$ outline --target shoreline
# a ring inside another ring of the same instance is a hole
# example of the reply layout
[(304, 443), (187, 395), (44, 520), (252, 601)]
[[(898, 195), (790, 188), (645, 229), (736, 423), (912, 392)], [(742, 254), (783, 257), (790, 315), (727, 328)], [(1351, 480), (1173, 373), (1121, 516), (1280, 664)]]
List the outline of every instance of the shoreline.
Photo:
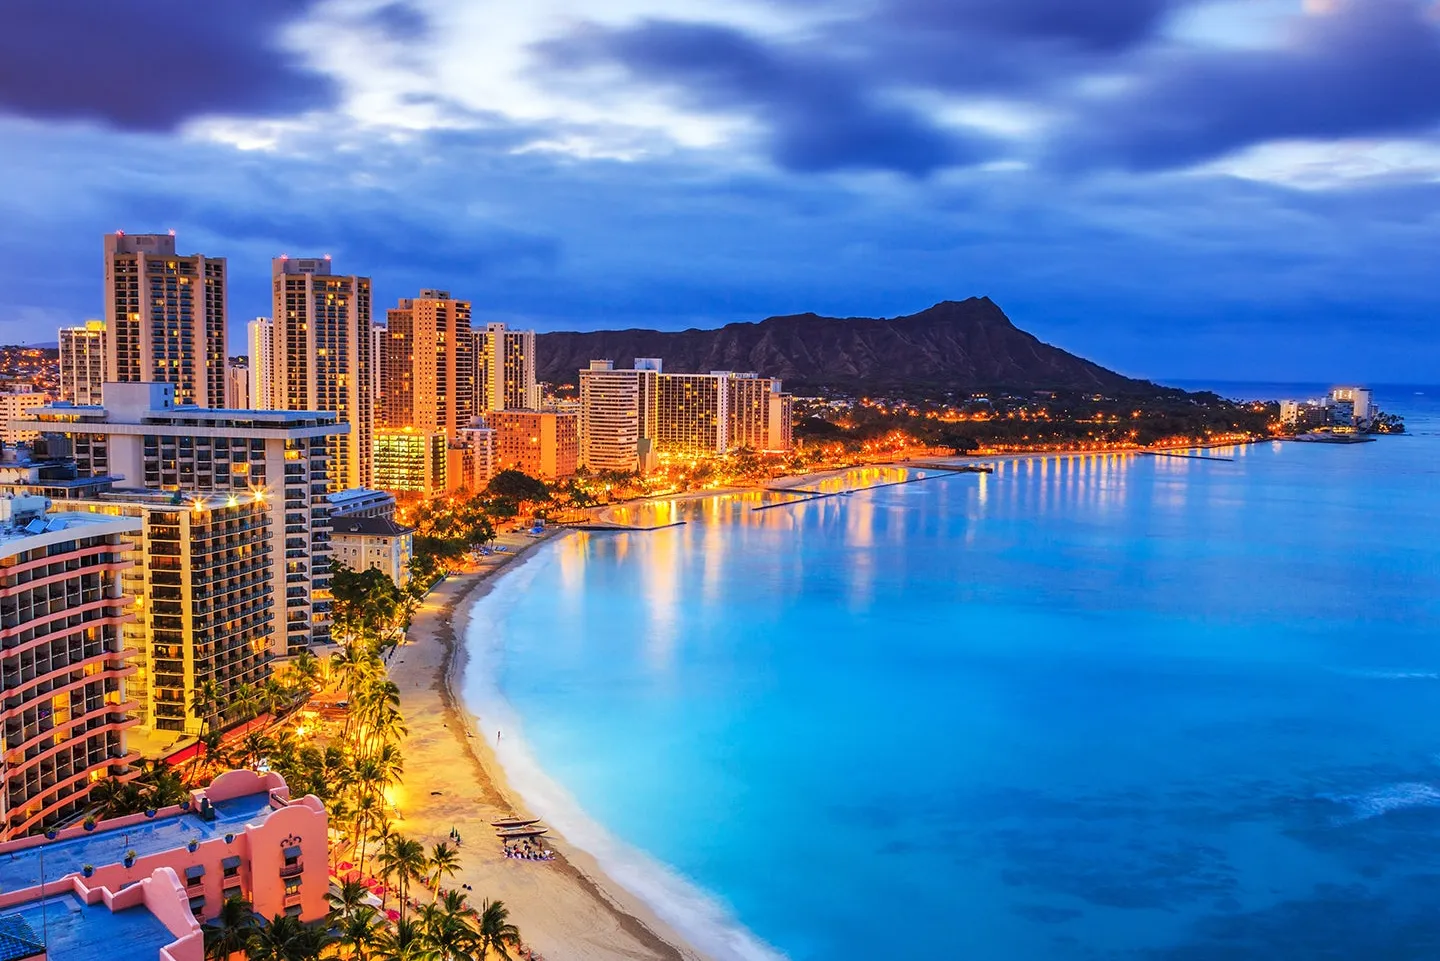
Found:
[(551, 837), (558, 842), (555, 859), (543, 863), (505, 859), (488, 822), (507, 815), (531, 816), (521, 795), (510, 785), (479, 720), (464, 704), (463, 682), (470, 655), (464, 642), (475, 604), (494, 589), (498, 576), (533, 557), (535, 547), (565, 532), (525, 542), (508, 558), (479, 571), (451, 576), (428, 595), (388, 669), (399, 690), (409, 732), (402, 745), (407, 767), (402, 791), (397, 794), (398, 830), (429, 845), (446, 840), (451, 826), (459, 828), (465, 843), (458, 849), (462, 866), (449, 885), (471, 884), (474, 899), (503, 900), (526, 945), (549, 961), (712, 961), (665, 922), (642, 900), (606, 874), (592, 856), (571, 844), (552, 826)]

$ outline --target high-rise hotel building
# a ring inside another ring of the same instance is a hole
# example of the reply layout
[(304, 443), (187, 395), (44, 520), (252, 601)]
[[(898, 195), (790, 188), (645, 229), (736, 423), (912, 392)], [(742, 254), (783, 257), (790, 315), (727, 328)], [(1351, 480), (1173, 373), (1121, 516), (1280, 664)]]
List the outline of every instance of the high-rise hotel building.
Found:
[(422, 290), (417, 298), (401, 299), (397, 308), (388, 310), (385, 330), (383, 407), (387, 426), (441, 434), (454, 439), (459, 430), (468, 426), (475, 412), (475, 376), (474, 343), (470, 323), (471, 303), (452, 298), (448, 291)]
[(370, 278), (333, 274), (330, 258), (292, 258), (283, 256), (272, 261), (274, 342), (273, 407), (277, 410), (334, 412), (350, 431), (330, 435), (330, 483), (335, 490), (369, 487), (372, 473), (374, 402), (371, 363), (371, 287)]
[(78, 404), (99, 404), (101, 386), (105, 379), (106, 347), (106, 329), (104, 320), (89, 320), (85, 325), (59, 329), (59, 399)]
[(474, 346), (476, 413), (507, 410), (535, 410), (540, 408), (541, 396), (536, 376), (535, 331), (511, 331), (502, 323), (493, 323), (473, 332)]
[(592, 360), (588, 369), (580, 371), (579, 463), (592, 472), (613, 471), (624, 473), (646, 472), (652, 459), (652, 441), (657, 414), (659, 362), (637, 360), (635, 369), (616, 369), (611, 360)]
[(105, 314), (105, 382), (162, 382), (174, 385), (177, 403), (216, 408), (224, 407), (226, 348), (226, 260), (197, 254), (177, 255), (175, 234), (128, 235), (118, 232), (104, 236)]
[(0, 498), (0, 716), (4, 762), (0, 769), (0, 841), (73, 817), (86, 807), (90, 786), (104, 776), (123, 776), (138, 757), (127, 752), (125, 729), (135, 723), (125, 692), (128, 653), (122, 643), (122, 624), (133, 615), (121, 585), (126, 539), (138, 530), (139, 522), (130, 518), (47, 512), (44, 497)]
[(130, 537), (130, 595), (134, 597), (133, 622), (124, 627), (135, 671), (128, 685), (141, 732), (201, 734), (206, 720), (195, 711), (196, 696), (206, 681), (214, 681), (222, 714), (241, 684), (258, 684), (269, 676), (275, 612), (272, 566), (271, 508), (264, 497), (252, 493), (195, 495), (138, 490), (106, 490), (73, 500), (55, 500), (56, 507), (72, 512), (137, 518), (141, 529)]
[(274, 408), (274, 323), (269, 317), (258, 317), (247, 323), (247, 341), (249, 354), (250, 400), (249, 408), (267, 410)]
[(116, 476), (135, 486), (181, 494), (257, 496), (269, 506), (269, 523), (264, 532), (252, 531), (251, 538), (269, 537), (270, 593), (278, 608), (271, 647), (278, 657), (330, 639), (330, 506), (327, 481), (329, 451), (333, 438), (347, 430), (329, 411), (228, 411), (176, 406), (171, 384), (106, 384), (104, 406), (83, 407), (60, 404), (35, 411), (33, 419), (15, 426), (68, 438), (80, 477)]
[(661, 452), (687, 454), (723, 454), (728, 450), (729, 410), (728, 373), (720, 372), (708, 374), (662, 373), (657, 379), (656, 420), (654, 438), (657, 450)]

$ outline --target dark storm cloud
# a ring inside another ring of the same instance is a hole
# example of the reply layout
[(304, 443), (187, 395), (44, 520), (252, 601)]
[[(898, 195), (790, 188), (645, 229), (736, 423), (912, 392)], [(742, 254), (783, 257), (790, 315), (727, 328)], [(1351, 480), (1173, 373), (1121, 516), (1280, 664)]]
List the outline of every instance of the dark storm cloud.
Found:
[(616, 63), (636, 79), (677, 88), (690, 103), (703, 109), (739, 110), (765, 125), (772, 159), (785, 169), (804, 172), (849, 169), (883, 169), (921, 177), (939, 168), (972, 163), (989, 155), (992, 147), (980, 138), (964, 138), (933, 123), (918, 111), (887, 102), (868, 86), (865, 74), (837, 59), (814, 56), (806, 51), (768, 43), (730, 27), (650, 19), (632, 28), (610, 30), (593, 26), (571, 37), (542, 44), (539, 51), (550, 65), (566, 67)]
[(166, 131), (193, 117), (216, 114), (255, 116), (289, 114), (334, 103), (334, 82), (309, 70), (278, 45), (278, 33), (314, 5), (315, 0), (151, 0), (127, 3), (112, 0), (16, 0), (5, 5), (0, 33), (0, 110), (40, 119), (93, 119), (123, 129)]
[(1146, 58), (1125, 93), (1083, 106), (1076, 124), (1062, 137), (1068, 162), (1078, 165), (1115, 163), (1137, 169), (1182, 168), (1258, 144), (1288, 138), (1325, 140), (1432, 132), (1440, 119), (1440, 29), (1427, 11), (1435, 8), (1415, 0), (1347, 0), (1333, 13), (1296, 19), (1286, 44), (1278, 49), (1167, 53)]

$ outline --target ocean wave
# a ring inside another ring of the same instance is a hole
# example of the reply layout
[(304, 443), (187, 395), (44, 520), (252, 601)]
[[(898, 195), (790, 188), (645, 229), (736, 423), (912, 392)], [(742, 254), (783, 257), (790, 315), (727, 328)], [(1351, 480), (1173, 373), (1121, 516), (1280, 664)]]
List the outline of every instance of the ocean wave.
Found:
[[(577, 800), (542, 768), (523, 737), (523, 722), (496, 683), (504, 652), (503, 613), (509, 605), (497, 590), (476, 602), (465, 640), (470, 658), (461, 686), (465, 706), (480, 719), (483, 731), (497, 730), (501, 733), (495, 752), (510, 785), (525, 801), (530, 810), (540, 815), (561, 834), (566, 842), (592, 856), (607, 876), (643, 902), (692, 945), (717, 961), (784, 961), (785, 956), (748, 931), (720, 901), (665, 864), (614, 836), (585, 812)], [(505, 593), (520, 594), (548, 559), (541, 555), (512, 573)]]
[(1351, 815), (1337, 819), (1338, 823), (1345, 824), (1354, 823), (1382, 816), (1394, 811), (1411, 808), (1440, 806), (1440, 791), (1428, 784), (1417, 782), (1402, 782), (1385, 786), (1361, 795), (1324, 796), (1329, 800), (1351, 806)]
[(1394, 670), (1374, 669), (1372, 670), (1348, 670), (1341, 672), (1353, 677), (1371, 679), (1400, 679), (1433, 680), (1440, 679), (1440, 672), (1420, 670)]

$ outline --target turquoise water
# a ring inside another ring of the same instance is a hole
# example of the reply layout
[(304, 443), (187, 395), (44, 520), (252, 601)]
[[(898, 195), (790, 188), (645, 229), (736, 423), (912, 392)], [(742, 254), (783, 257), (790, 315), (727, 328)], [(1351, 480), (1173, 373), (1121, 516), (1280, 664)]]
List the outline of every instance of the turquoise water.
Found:
[(687, 525), (653, 533), (575, 535), (549, 546), (478, 603), (466, 695), (488, 724), (502, 730), (501, 759), (534, 806), (700, 945), (721, 957), (849, 958), (893, 945), (925, 958), (1061, 960), (1419, 959), (1440, 956), (1440, 442), (1440, 404), (1407, 390), (1380, 394), (1381, 405), (1406, 414), (1414, 435), (1353, 447), (1271, 444), (1211, 452), (1234, 461), (1138, 457), (1056, 457), (1004, 464), (993, 476), (948, 476), (759, 512), (760, 495), (675, 506)]

